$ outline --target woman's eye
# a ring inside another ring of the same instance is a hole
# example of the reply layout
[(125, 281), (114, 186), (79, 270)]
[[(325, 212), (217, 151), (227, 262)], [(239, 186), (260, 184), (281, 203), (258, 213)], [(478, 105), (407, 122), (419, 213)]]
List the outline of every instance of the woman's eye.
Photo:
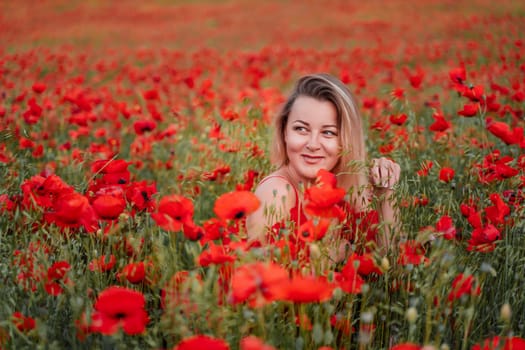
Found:
[(296, 126), (292, 129), (295, 131), (299, 131), (301, 132), (306, 131), (306, 128), (302, 126)]
[(325, 130), (324, 133), (325, 135), (330, 136), (337, 136), (337, 133), (334, 131), (329, 130)]

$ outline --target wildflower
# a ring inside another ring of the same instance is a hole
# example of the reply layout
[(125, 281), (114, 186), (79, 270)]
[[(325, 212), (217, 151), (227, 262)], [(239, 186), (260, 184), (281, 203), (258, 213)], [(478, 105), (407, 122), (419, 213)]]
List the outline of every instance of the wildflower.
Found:
[(458, 114), (465, 117), (471, 117), (476, 115), (478, 111), (479, 108), (477, 104), (469, 103), (463, 106), (462, 110), (458, 111)]
[(223, 264), (235, 261), (236, 257), (235, 255), (231, 255), (229, 250), (223, 245), (215, 245), (211, 240), (208, 244), (208, 248), (203, 250), (199, 256), (198, 261), (200, 266), (208, 266), (211, 264)]
[(434, 122), (429, 126), (429, 130), (436, 132), (443, 132), (451, 128), (452, 124), (448, 121), (445, 118), (441, 113), (437, 112), (436, 112), (431, 116), (434, 118)]
[(52, 211), (45, 212), (44, 219), (49, 223), (53, 223), (62, 228), (63, 229), (84, 227), (87, 232), (94, 232), (98, 226), (98, 219), (94, 210), (85, 196), (75, 192), (70, 192), (60, 196), (54, 201)]
[(486, 127), (488, 131), (500, 139), (508, 145), (516, 144), (521, 146), (523, 144), (524, 146), (524, 131), (523, 127), (519, 127), (511, 128), (507, 123), (496, 121), (489, 117), (486, 117)]
[(176, 232), (181, 230), (184, 225), (188, 225), (192, 221), (194, 210), (193, 203), (188, 199), (179, 195), (169, 195), (162, 198), (160, 201), (156, 212), (151, 214), (151, 216), (158, 225), (165, 230)]
[(439, 174), (439, 180), (447, 183), (451, 181), (454, 178), (455, 172), (453, 168), (446, 167), (442, 167)]
[(116, 263), (116, 259), (114, 255), (112, 254), (110, 255), (103, 255), (99, 258), (95, 258), (89, 263), (88, 267), (90, 271), (104, 272), (108, 271), (112, 269)]
[(411, 240), (406, 240), (408, 241), (400, 243), (399, 248), (400, 248), (399, 252), (398, 263), (404, 266), (411, 264), (415, 266), (428, 261), (428, 258), (424, 255), (425, 251), (421, 244), (415, 241)]
[(239, 220), (250, 214), (259, 208), (260, 202), (258, 198), (251, 191), (234, 191), (222, 195), (215, 201), (214, 208), (215, 213), (221, 220)]
[(304, 241), (309, 242), (320, 240), (325, 236), (332, 221), (323, 218), (315, 221), (313, 220), (309, 220), (300, 226), (298, 232), (298, 238)]
[(102, 219), (107, 220), (116, 220), (123, 212), (126, 206), (126, 202), (125, 200), (124, 193), (121, 187), (113, 185), (114, 186), (108, 186), (101, 189), (96, 193), (94, 198), (91, 203), (93, 208), (98, 216)]
[(120, 278), (125, 278), (129, 282), (133, 284), (138, 284), (145, 280), (146, 276), (146, 271), (144, 262), (138, 262), (136, 263), (130, 263), (123, 267), (119, 275)]
[(518, 337), (509, 337), (503, 338), (498, 336), (494, 336), (493, 338), (485, 340), (482, 345), (477, 344), (472, 347), (471, 350), (493, 350), (497, 349), (506, 350), (521, 350), (525, 349), (525, 339)]
[(425, 74), (424, 70), (420, 67), (416, 68), (415, 72), (411, 72), (407, 67), (403, 67), (403, 70), (409, 81), (412, 87), (416, 89), (420, 88)]
[(466, 275), (462, 273), (456, 276), (452, 283), (452, 289), (448, 296), (448, 301), (452, 302), (459, 299), (464, 295), (473, 295), (471, 296), (479, 295), (481, 291), (479, 286), (475, 286), (477, 282), (473, 275)]
[(436, 231), (442, 233), (444, 238), (448, 240), (452, 240), (456, 238), (456, 229), (454, 225), (451, 217), (447, 215), (443, 215), (437, 222), (435, 227)]
[(433, 166), (434, 165), (432, 161), (428, 160), (425, 160), (422, 164), (420, 169), (417, 171), (417, 175), (421, 177), (429, 176), (428, 175), (430, 170)]
[(402, 114), (398, 115), (390, 115), (389, 120), (392, 124), (400, 126), (404, 124), (408, 118), (406, 114)]
[(483, 227), (481, 226), (474, 229), (468, 242), (467, 250), (472, 251), (489, 252), (495, 250), (495, 241), (500, 239), (501, 235), (499, 230), (492, 224), (488, 224)]
[(283, 295), (282, 300), (293, 301), (291, 302), (299, 303), (322, 302), (331, 299), (333, 291), (336, 285), (327, 281), (326, 277), (322, 277), (304, 276), (296, 275), (282, 288)]
[(71, 281), (67, 278), (66, 274), (71, 268), (70, 264), (66, 261), (60, 261), (55, 263), (47, 270), (47, 280), (45, 283), (44, 287), (47, 293), (54, 296), (60, 295), (64, 291), (60, 283), (61, 282), (67, 285)]
[(289, 280), (287, 271), (279, 265), (272, 263), (267, 264), (259, 262), (258, 263), (246, 264), (234, 270), (231, 280), (231, 292), (229, 300), (234, 304), (249, 301), (252, 307), (260, 306), (267, 302), (277, 300), (280, 296), (280, 290)]
[(243, 338), (240, 342), (240, 350), (276, 350), (273, 346), (266, 344), (260, 339), (255, 336), (251, 335)]
[(123, 160), (110, 159), (104, 160), (99, 160), (92, 163), (91, 168), (92, 173), (97, 174), (101, 174), (100, 182), (106, 185), (120, 184), (120, 185), (129, 183), (130, 177), (130, 173), (128, 169), (129, 163)]
[(351, 260), (346, 263), (341, 272), (335, 275), (335, 280), (340, 288), (347, 293), (353, 294), (357, 294), (361, 293), (363, 284), (365, 283), (361, 276), (359, 275), (357, 270), (354, 264), (354, 260)]
[(20, 331), (25, 333), (35, 329), (36, 325), (35, 321), (32, 317), (23, 315), (22, 313), (17, 311), (12, 314), (12, 318), (11, 318), (13, 323), (17, 328)]
[(304, 196), (306, 203), (305, 210), (309, 215), (327, 218), (337, 218), (342, 219), (344, 216), (344, 212), (339, 204), (343, 199), (346, 193), (344, 189), (336, 187), (336, 179), (335, 175), (323, 169), (320, 169), (317, 175), (316, 184), (306, 189)]
[(94, 306), (95, 310), (92, 315), (92, 323), (90, 326), (90, 331), (110, 335), (116, 333), (121, 327), (127, 335), (134, 335), (144, 333), (147, 324), (149, 320), (148, 314), (145, 310), (145, 299), (142, 293), (122, 287), (115, 286), (111, 286), (100, 293)]
[(191, 337), (183, 339), (179, 344), (172, 349), (175, 350), (229, 350), (230, 348), (228, 344), (222, 339), (212, 337), (204, 335), (196, 335)]

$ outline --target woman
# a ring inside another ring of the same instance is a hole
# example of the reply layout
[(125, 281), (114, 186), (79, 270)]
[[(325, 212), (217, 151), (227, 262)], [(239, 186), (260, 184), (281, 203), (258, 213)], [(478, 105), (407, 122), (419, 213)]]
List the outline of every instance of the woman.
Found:
[[(268, 233), (275, 223), (292, 220), (297, 228), (308, 219), (303, 210), (303, 190), (314, 184), (319, 170), (324, 168), (337, 176), (337, 186), (346, 189), (350, 195), (350, 204), (356, 211), (367, 210), (372, 197), (378, 200), (377, 210), (382, 221), (388, 226), (395, 223), (395, 215), (392, 199), (393, 186), (399, 181), (400, 166), (387, 158), (374, 159), (368, 172), (364, 167), (366, 155), (361, 119), (354, 97), (342, 82), (327, 74), (316, 74), (303, 77), (298, 82), (275, 121), (275, 137), (272, 153), (273, 162), (278, 169), (262, 180), (254, 192), (262, 202), (258, 210), (247, 218), (248, 238), (252, 240), (265, 241)], [(377, 241), (378, 245), (383, 248), (387, 248), (389, 244), (389, 228)]]

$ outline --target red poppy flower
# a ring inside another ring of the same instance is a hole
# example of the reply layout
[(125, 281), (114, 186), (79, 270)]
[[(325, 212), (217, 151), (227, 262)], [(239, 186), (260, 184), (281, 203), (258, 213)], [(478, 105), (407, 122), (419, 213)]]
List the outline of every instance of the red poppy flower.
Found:
[(145, 306), (145, 299), (142, 293), (126, 288), (116, 286), (112, 286), (101, 292), (94, 306), (95, 310), (92, 315), (92, 323), (90, 326), (90, 331), (110, 335), (116, 333), (121, 327), (127, 335), (134, 335), (144, 333), (149, 319), (148, 315), (144, 308)]
[(505, 224), (505, 217), (510, 214), (510, 209), (500, 196), (499, 194), (493, 192), (489, 197), (494, 206), (485, 207), (485, 213), (487, 218), (489, 222), (495, 225), (500, 224)]
[(489, 117), (486, 117), (486, 126), (487, 130), (497, 137), (504, 141), (507, 145), (511, 145), (516, 144), (521, 145), (524, 140), (524, 131), (523, 127), (516, 127), (512, 129), (507, 123), (496, 121)]
[(44, 287), (47, 293), (54, 296), (60, 295), (63, 291), (62, 283), (66, 284), (71, 281), (65, 276), (72, 266), (66, 261), (60, 261), (55, 263), (47, 270), (47, 279), (45, 283)]
[(452, 82), (456, 85), (464, 85), (464, 84), (466, 80), (466, 71), (464, 66), (462, 66), (450, 70), (449, 72), (449, 76)]
[(390, 350), (421, 350), (422, 348), (421, 346), (411, 343), (403, 343), (394, 346), (389, 349)]
[(255, 211), (260, 207), (260, 200), (252, 192), (246, 191), (234, 191), (221, 195), (215, 202), (214, 207), (214, 211), (217, 216), (218, 217), (223, 220), (236, 220), (241, 219)]
[(525, 339), (518, 337), (509, 337), (503, 338), (498, 336), (494, 336), (493, 338), (485, 340), (482, 345), (478, 344), (474, 345), (470, 350), (494, 350), (498, 349), (505, 350), (525, 350)]
[(21, 312), (14, 312), (12, 315), (12, 321), (19, 331), (26, 333), (32, 330), (36, 327), (36, 323), (34, 319), (31, 317), (23, 315)]
[(342, 201), (347, 192), (344, 189), (335, 187), (337, 182), (335, 175), (323, 169), (320, 169), (317, 175), (316, 184), (306, 189), (304, 196), (306, 203), (305, 210), (309, 215), (327, 218), (335, 218), (342, 219), (344, 216), (344, 212), (339, 205)]
[(236, 257), (235, 255), (231, 255), (232, 253), (223, 245), (215, 245), (211, 240), (208, 244), (208, 248), (202, 251), (198, 259), (200, 266), (208, 266), (211, 264), (223, 264), (235, 261)]
[(84, 227), (89, 232), (94, 232), (98, 226), (98, 220), (95, 212), (89, 203), (88, 199), (84, 196), (75, 192), (71, 192), (60, 196), (55, 201), (53, 207), (53, 211), (48, 212), (44, 215), (44, 219), (49, 223), (53, 223), (62, 228), (73, 228)]
[(88, 267), (90, 271), (104, 272), (108, 271), (112, 269), (116, 263), (116, 259), (114, 255), (112, 254), (110, 255), (102, 255), (101, 257), (93, 259), (89, 264)]
[(309, 220), (300, 226), (297, 234), (299, 239), (307, 242), (311, 242), (315, 241), (320, 240), (324, 237), (330, 227), (331, 221), (330, 219), (321, 218), (320, 220)]
[(146, 271), (144, 262), (138, 262), (136, 263), (130, 263), (123, 267), (119, 275), (120, 278), (125, 278), (129, 282), (133, 284), (140, 283), (145, 280), (146, 276)]
[(434, 118), (434, 122), (429, 126), (429, 130), (436, 132), (443, 132), (451, 128), (452, 124), (448, 121), (445, 118), (441, 113), (436, 112), (431, 116)]
[(156, 183), (149, 184), (145, 181), (138, 182), (131, 182), (126, 190), (126, 199), (132, 204), (133, 208), (139, 211), (145, 210), (149, 212), (153, 211), (155, 208), (155, 204), (152, 199), (153, 195), (157, 193)]
[(44, 83), (40, 82), (36, 82), (32, 85), (32, 89), (34, 92), (39, 94), (45, 91), (46, 89), (46, 85)]
[(363, 284), (365, 283), (362, 277), (358, 274), (357, 270), (354, 265), (353, 261), (349, 261), (345, 265), (340, 273), (335, 273), (335, 280), (338, 285), (344, 292), (352, 294), (357, 294), (361, 293), (361, 289)]
[(436, 224), (435, 228), (437, 232), (442, 232), (445, 239), (450, 240), (455, 239), (456, 235), (456, 229), (453, 224), (452, 218), (451, 217), (447, 215), (443, 215)]
[(464, 86), (462, 90), (461, 88), (461, 92), (462, 96), (469, 98), (471, 102), (481, 102), (483, 101), (484, 91), (483, 86), (477, 85), (479, 86)]
[(229, 350), (229, 346), (224, 340), (204, 335), (196, 335), (191, 337), (183, 339), (173, 350)]
[(447, 167), (442, 167), (439, 174), (439, 180), (445, 182), (450, 182), (454, 178), (455, 172), (453, 168)]
[(246, 264), (241, 266), (234, 271), (231, 280), (231, 292), (229, 300), (234, 304), (249, 301), (252, 307), (257, 307), (269, 302), (279, 299), (282, 285), (286, 285), (289, 279), (289, 275), (287, 271), (279, 265), (272, 263), (267, 264), (259, 262), (258, 263)]
[(160, 201), (156, 212), (151, 214), (151, 216), (158, 225), (165, 230), (174, 232), (181, 231), (184, 225), (186, 225), (192, 222), (194, 210), (193, 203), (188, 199), (179, 195), (169, 195), (162, 198)]
[(276, 350), (274, 347), (266, 344), (260, 339), (255, 336), (251, 335), (243, 338), (240, 342), (240, 350)]
[(407, 115), (403, 113), (404, 114), (394, 115), (390, 115), (389, 120), (392, 124), (400, 126), (404, 124), (408, 118)]
[(155, 121), (151, 120), (138, 120), (133, 123), (133, 127), (137, 135), (142, 135), (148, 132), (152, 131), (156, 128), (157, 124)]
[(383, 272), (376, 263), (371, 253), (367, 253), (361, 254), (353, 253), (347, 260), (346, 266), (350, 267), (350, 263), (353, 267), (356, 261), (358, 262), (357, 273), (363, 276), (367, 276), (373, 274), (382, 275)]
[(488, 224), (484, 227), (479, 227), (474, 229), (468, 242), (467, 250), (471, 251), (488, 252), (495, 250), (495, 241), (499, 240), (501, 236), (500, 231), (496, 227), (491, 224)]
[(126, 207), (126, 202), (124, 196), (121, 190), (120, 193), (102, 194), (97, 194), (92, 202), (92, 206), (96, 213), (101, 219), (106, 220), (116, 220)]
[(424, 176), (428, 176), (428, 174), (430, 170), (434, 165), (434, 163), (433, 162), (429, 160), (425, 160), (421, 165), (421, 168), (417, 171), (417, 175), (422, 177)]
[(412, 240), (408, 240), (408, 241), (400, 243), (400, 247), (398, 261), (399, 264), (404, 266), (409, 264), (416, 265), (423, 263), (428, 261), (428, 258), (424, 255), (425, 251), (421, 244), (417, 242)]
[(291, 302), (300, 303), (323, 302), (331, 299), (333, 291), (336, 285), (327, 281), (326, 277), (316, 277), (310, 276), (306, 277), (298, 275), (292, 278), (282, 289), (282, 300), (293, 301)]
[(476, 286), (477, 282), (473, 275), (465, 275), (461, 273), (452, 281), (452, 289), (448, 296), (448, 301), (452, 302), (459, 299), (464, 295), (473, 295), (471, 296), (479, 295), (481, 291), (479, 286)]
[(411, 72), (407, 67), (403, 67), (403, 70), (405, 74), (409, 80), (411, 86), (417, 89), (421, 86), (425, 74), (424, 70), (420, 67), (416, 68), (415, 72)]
[(478, 112), (479, 109), (478, 104), (473, 103), (469, 103), (464, 105), (462, 110), (458, 111), (458, 114), (465, 117), (470, 117), (475, 116)]
[(128, 169), (129, 163), (123, 160), (111, 159), (107, 160), (100, 160), (93, 162), (91, 166), (91, 170), (93, 174), (102, 174), (101, 182), (105, 184), (124, 184), (129, 183), (130, 177), (130, 173)]

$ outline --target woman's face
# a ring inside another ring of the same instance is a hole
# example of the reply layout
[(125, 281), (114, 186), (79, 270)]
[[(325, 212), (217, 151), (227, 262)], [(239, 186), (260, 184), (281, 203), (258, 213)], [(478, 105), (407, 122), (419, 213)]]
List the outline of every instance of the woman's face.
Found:
[(289, 161), (289, 169), (300, 181), (307, 182), (311, 182), (315, 180), (318, 170), (323, 169), (331, 171), (337, 165), (340, 155), (340, 142), (339, 129), (337, 123), (337, 112), (335, 107), (331, 102), (319, 100), (306, 96), (299, 96), (295, 101), (289, 114), (284, 134), (285, 138), (286, 150)]

